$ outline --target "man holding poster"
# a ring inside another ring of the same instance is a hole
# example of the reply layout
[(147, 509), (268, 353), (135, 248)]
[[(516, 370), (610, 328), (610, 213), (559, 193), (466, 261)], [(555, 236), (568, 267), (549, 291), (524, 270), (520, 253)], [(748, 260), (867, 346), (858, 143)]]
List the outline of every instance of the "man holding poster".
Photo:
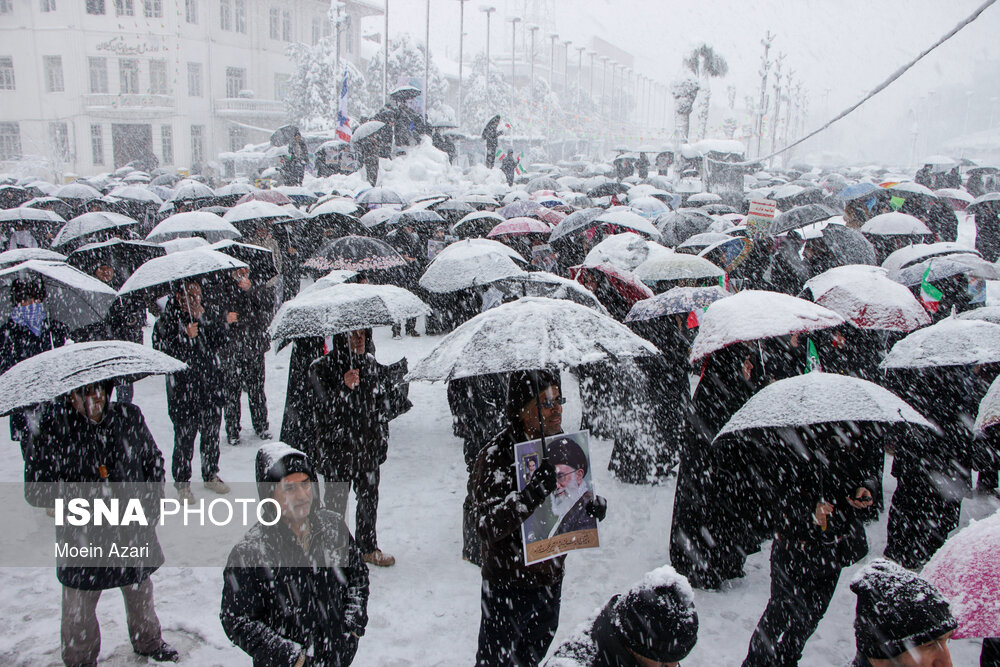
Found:
[[(544, 656), (556, 632), (559, 616), (564, 556), (558, 552), (526, 562), (522, 526), (538, 509), (550, 506), (546, 501), (560, 485), (556, 464), (547, 457), (540, 439), (562, 434), (562, 398), (558, 370), (514, 371), (509, 381), (506, 405), (506, 428), (479, 453), (473, 474), (479, 533), (482, 538), (482, 616), (476, 662), (477, 667), (519, 665), (537, 665)], [(585, 509), (595, 519), (603, 519), (606, 509), (603, 499), (595, 496)], [(520, 448), (524, 445), (535, 445), (536, 440), (538, 457)], [(531, 466), (535, 468), (530, 477), (526, 474)], [(551, 442), (554, 446), (568, 436)]]

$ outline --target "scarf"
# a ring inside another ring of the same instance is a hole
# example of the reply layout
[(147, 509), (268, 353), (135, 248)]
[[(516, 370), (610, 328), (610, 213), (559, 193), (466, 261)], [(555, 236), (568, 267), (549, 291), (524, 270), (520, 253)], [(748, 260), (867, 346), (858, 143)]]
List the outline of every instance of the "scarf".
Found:
[(26, 306), (13, 306), (10, 316), (11, 320), (16, 323), (27, 328), (37, 337), (39, 337), (46, 318), (46, 311), (43, 303), (34, 303)]

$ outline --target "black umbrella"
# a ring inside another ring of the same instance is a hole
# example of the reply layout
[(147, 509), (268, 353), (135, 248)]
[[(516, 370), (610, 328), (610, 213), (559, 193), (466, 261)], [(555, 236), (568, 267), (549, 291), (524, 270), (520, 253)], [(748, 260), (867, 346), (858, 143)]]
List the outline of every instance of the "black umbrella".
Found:
[(488, 134), (492, 134), (496, 132), (497, 127), (501, 119), (501, 115), (497, 114), (488, 121), (485, 126), (482, 135), (485, 140)]
[(855, 264), (876, 265), (876, 252), (872, 245), (860, 231), (837, 224), (830, 224), (822, 230), (822, 239), (808, 240), (806, 244), (821, 243), (825, 245), (832, 261), (831, 266)]
[(504, 221), (504, 217), (492, 212), (482, 211), (467, 214), (450, 228), (451, 233), (461, 239), (484, 237), (497, 225)]
[(823, 204), (806, 204), (808, 205), (794, 207), (778, 215), (771, 224), (770, 235), (775, 236), (819, 222), (834, 217), (838, 213), (833, 209)]
[(570, 236), (586, 230), (597, 225), (594, 221), (597, 217), (606, 212), (605, 209), (598, 207), (592, 207), (573, 212), (569, 215), (559, 222), (552, 232), (549, 238), (550, 242), (555, 241), (561, 238)]
[(270, 142), (272, 146), (281, 146), (289, 144), (297, 133), (299, 135), (299, 128), (295, 125), (290, 124), (278, 128), (278, 129), (273, 132), (270, 138)]
[(66, 262), (89, 274), (93, 274), (95, 269), (101, 265), (111, 265), (115, 270), (116, 274), (115, 287), (117, 288), (140, 266), (151, 259), (166, 255), (165, 249), (160, 245), (143, 241), (125, 240), (117, 238), (102, 242), (86, 244), (71, 253)]
[(274, 263), (273, 252), (269, 249), (254, 245), (246, 244), (230, 240), (224, 240), (209, 246), (213, 249), (246, 263), (250, 268), (250, 276), (252, 283), (261, 284), (266, 282), (278, 274)]
[(662, 214), (655, 219), (655, 224), (661, 234), (662, 243), (670, 247), (676, 247), (692, 236), (706, 232), (714, 221), (712, 217), (698, 210), (686, 209)]
[(0, 185), (0, 208), (4, 209), (15, 208), (29, 200), (32, 196), (30, 192), (26, 189), (18, 186), (9, 185)]
[(592, 198), (603, 197), (607, 197), (627, 193), (630, 187), (618, 182), (607, 182), (596, 187), (587, 192), (587, 196)]
[(364, 236), (347, 236), (327, 242), (302, 264), (306, 267), (324, 272), (336, 269), (360, 271), (393, 269), (406, 266), (407, 260), (384, 241)]

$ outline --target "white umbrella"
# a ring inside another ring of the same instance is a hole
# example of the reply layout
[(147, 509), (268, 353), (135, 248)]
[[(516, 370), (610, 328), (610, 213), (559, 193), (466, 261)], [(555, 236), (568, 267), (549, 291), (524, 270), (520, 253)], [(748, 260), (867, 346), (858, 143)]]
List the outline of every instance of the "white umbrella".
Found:
[(74, 182), (62, 186), (54, 192), (53, 196), (65, 200), (69, 199), (74, 200), (89, 201), (93, 199), (97, 199), (101, 197), (101, 193), (96, 189), (91, 186), (81, 182)]
[(980, 254), (976, 250), (954, 242), (941, 242), (926, 244), (914, 244), (905, 246), (890, 253), (882, 263), (882, 267), (891, 272), (896, 271), (931, 257), (945, 256), (953, 254)]
[(355, 145), (379, 131), (385, 127), (385, 123), (378, 121), (372, 120), (364, 123), (354, 130), (351, 137), (351, 144)]
[(623, 209), (619, 210), (610, 210), (603, 214), (599, 215), (594, 219), (594, 223), (600, 223), (611, 224), (616, 226), (646, 234), (654, 239), (660, 239), (660, 232), (651, 222), (641, 215), (630, 210)]
[(206, 239), (198, 237), (183, 237), (161, 242), (158, 244), (169, 254), (191, 250), (199, 248), (206, 248), (211, 245)]
[(634, 272), (641, 281), (647, 284), (665, 281), (690, 280), (697, 280), (725, 276), (725, 271), (703, 257), (684, 253), (671, 253), (649, 258), (637, 267)]
[(712, 303), (699, 318), (699, 331), (691, 347), (690, 358), (692, 363), (732, 344), (826, 329), (845, 323), (843, 317), (831, 310), (806, 300), (780, 293), (751, 290), (746, 290)]
[[(445, 293), (476, 286), (484, 285), (500, 279), (522, 276), (526, 273), (517, 266), (510, 256), (475, 245), (466, 245), (450, 252), (442, 251), (430, 264), (419, 281), (419, 285), (430, 292)], [(448, 247), (454, 247), (457, 243)]]
[(958, 319), (949, 317), (931, 326), (915, 331), (896, 343), (879, 366), (883, 369), (926, 368), (983, 364), (1000, 362), (1000, 325), (983, 321)]
[(132, 201), (160, 205), (164, 202), (157, 194), (148, 188), (141, 185), (128, 185), (116, 187), (109, 192), (109, 196)]
[(315, 281), (301, 290), (300, 294), (305, 294), (326, 289), (333, 286), (345, 283), (349, 280), (358, 275), (358, 271), (335, 269)]
[(650, 245), (640, 236), (631, 232), (627, 232), (608, 237), (593, 247), (587, 254), (583, 263), (589, 265), (606, 263), (627, 271), (633, 271), (650, 256)]
[(163, 220), (151, 230), (145, 239), (154, 242), (160, 242), (182, 237), (202, 235), (209, 241), (213, 242), (225, 239), (239, 238), (241, 234), (234, 226), (216, 214), (202, 211), (192, 211), (175, 214)]
[(23, 205), (12, 209), (0, 210), (0, 222), (42, 222), (62, 225), (66, 222), (64, 218), (53, 211), (28, 207)]
[(269, 202), (257, 200), (253, 200), (234, 206), (227, 211), (222, 217), (223, 220), (232, 224), (240, 222), (244, 222), (252, 220), (267, 220), (288, 219), (290, 216), (286, 210), (275, 204)]
[(527, 262), (516, 250), (503, 243), (492, 239), (478, 238), (459, 240), (450, 244), (440, 251), (435, 259), (442, 257), (449, 257), (453, 255), (463, 255), (467, 253), (492, 253), (504, 255), (518, 262)]
[(56, 235), (52, 242), (52, 246), (56, 247), (80, 238), (103, 231), (136, 225), (137, 221), (127, 216), (117, 213), (101, 211), (85, 213), (70, 220), (64, 226)]
[(889, 278), (885, 269), (866, 265), (848, 265), (833, 268), (811, 279), (804, 284), (804, 288), (810, 291), (813, 301), (836, 312), (862, 329), (886, 330), (908, 332), (931, 323), (926, 311), (909, 289)]
[(0, 253), (0, 267), (7, 268), (21, 263), (28, 260), (43, 260), (59, 262), (65, 262), (66, 256), (51, 250), (40, 248), (19, 248)]
[(18, 363), (0, 377), (0, 414), (5, 415), (14, 410), (49, 401), (89, 384), (119, 379), (133, 381), (149, 375), (174, 373), (186, 369), (186, 364), (161, 352), (130, 342), (111, 340), (69, 344), (46, 351)]
[(991, 385), (980, 403), (978, 413), (974, 425), (974, 431), (978, 434), (982, 432), (984, 428), (993, 427), (1000, 422), (1000, 376), (991, 383)]
[(548, 272), (538, 271), (532, 271), (518, 277), (498, 281), (497, 287), (506, 292), (513, 292), (519, 297), (542, 297), (554, 299), (565, 299), (593, 309), (605, 315), (609, 314), (605, 307), (591, 291), (578, 282)]
[(242, 268), (248, 268), (247, 264), (223, 253), (213, 250), (199, 248), (192, 250), (181, 251), (152, 259), (139, 266), (136, 270), (125, 282), (119, 291), (121, 295), (154, 287), (165, 286), (177, 281)]
[(935, 429), (931, 423), (903, 400), (888, 390), (869, 381), (844, 375), (813, 372), (780, 380), (769, 385), (754, 395), (736, 412), (719, 432), (716, 439), (727, 433), (751, 429), (793, 427), (836, 422), (862, 422), (907, 423)]
[(308, 337), (324, 337), (355, 330), (402, 323), (409, 319), (430, 313), (430, 309), (418, 298), (407, 290), (389, 285), (355, 284), (345, 283), (301, 294), (282, 305), (272, 321), (269, 332), (273, 340)]
[[(42, 280), (46, 289), (45, 307), (49, 316), (65, 325), (72, 330), (102, 321), (116, 297), (116, 292), (103, 282), (65, 263), (40, 260), (28, 260), (10, 268), (0, 271), (0, 288), (5, 292), (15, 279), (31, 277)], [(10, 298), (1, 298), (0, 303), (0, 321), (7, 319), (11, 309)]]
[(196, 181), (187, 180), (179, 183), (174, 192), (171, 201), (175, 202), (182, 201), (190, 201), (214, 198), (215, 194), (211, 188), (204, 184)]
[(921, 220), (911, 215), (894, 211), (875, 216), (869, 220), (861, 227), (860, 231), (867, 234), (881, 236), (904, 235), (932, 235), (933, 233)]
[(454, 330), (426, 357), (419, 362), (407, 376), (409, 380), (447, 381), (464, 377), (542, 368), (570, 368), (594, 362), (658, 354), (654, 346), (611, 318), (592, 309), (569, 301), (527, 297), (499, 306), (474, 317)]

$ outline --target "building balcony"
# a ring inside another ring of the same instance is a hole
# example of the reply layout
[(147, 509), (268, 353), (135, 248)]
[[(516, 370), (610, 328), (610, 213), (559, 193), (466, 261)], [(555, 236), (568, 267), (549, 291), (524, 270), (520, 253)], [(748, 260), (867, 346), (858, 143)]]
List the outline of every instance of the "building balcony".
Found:
[(157, 94), (114, 94), (99, 93), (83, 95), (83, 103), (86, 110), (91, 116), (125, 120), (147, 120), (172, 115), (176, 110), (175, 98), (171, 95)]
[(225, 98), (215, 100), (215, 115), (221, 118), (245, 121), (284, 121), (287, 117), (287, 110), (283, 101), (248, 98)]

